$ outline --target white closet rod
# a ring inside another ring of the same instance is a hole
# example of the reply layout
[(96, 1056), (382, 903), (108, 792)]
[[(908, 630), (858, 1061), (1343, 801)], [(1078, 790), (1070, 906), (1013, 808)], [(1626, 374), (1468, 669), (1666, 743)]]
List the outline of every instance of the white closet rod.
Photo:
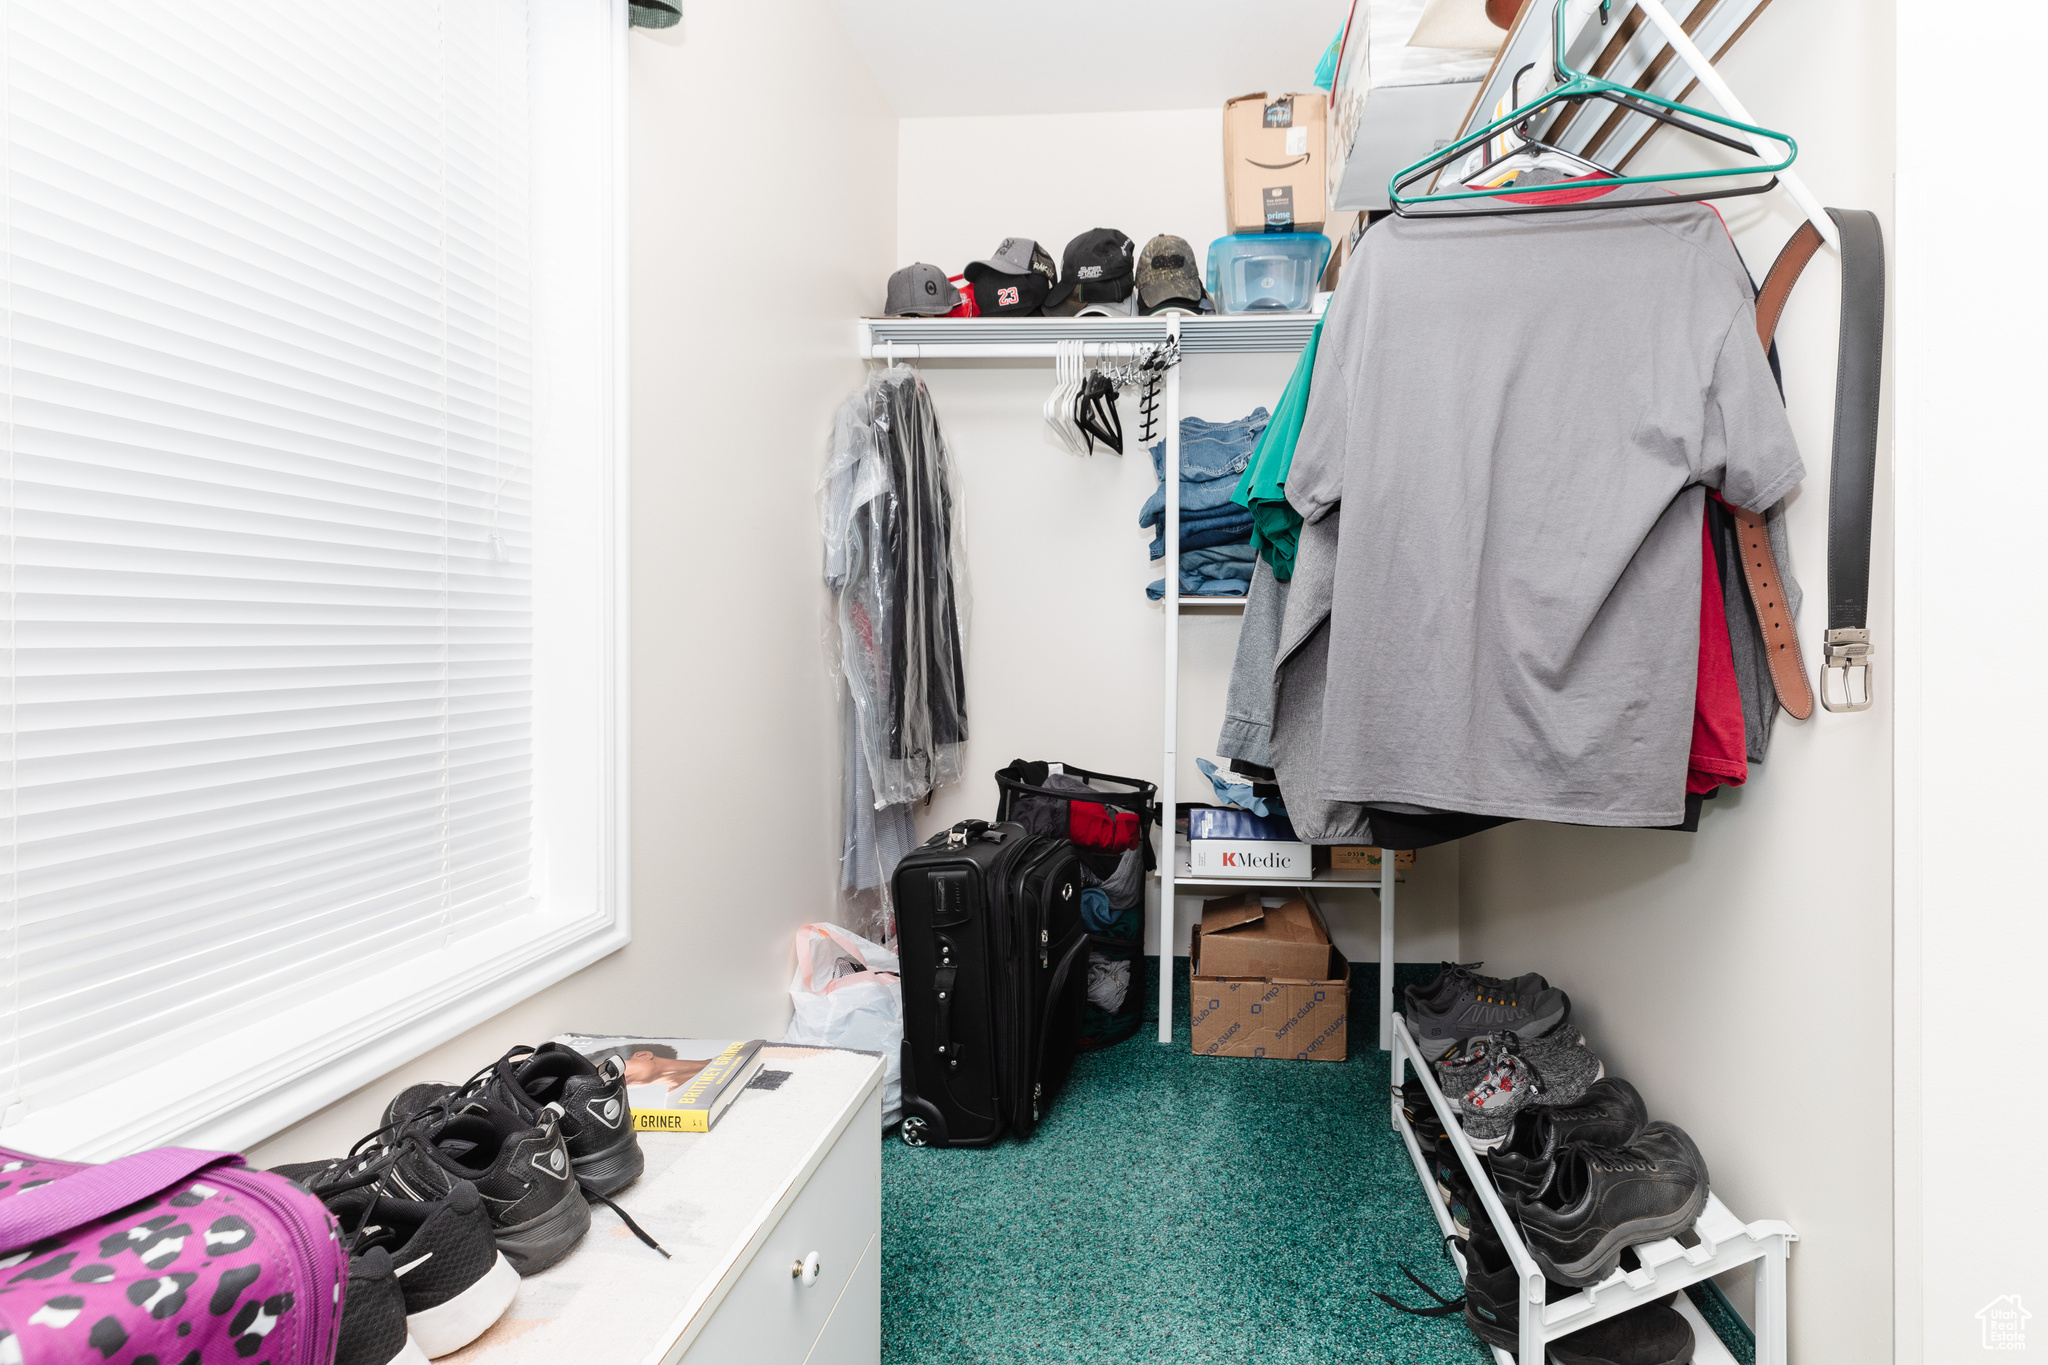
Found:
[[(900, 343), (884, 341), (873, 343), (870, 358), (879, 360), (960, 359), (1055, 359), (1058, 343)], [(1135, 358), (1158, 343), (1107, 342), (1084, 342), (1084, 359)]]

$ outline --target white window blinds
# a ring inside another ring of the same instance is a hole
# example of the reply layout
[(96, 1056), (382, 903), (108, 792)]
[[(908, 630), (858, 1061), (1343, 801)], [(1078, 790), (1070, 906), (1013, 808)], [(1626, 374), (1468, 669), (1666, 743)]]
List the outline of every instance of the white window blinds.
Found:
[(10, 1122), (107, 1081), (95, 1060), (198, 1037), (520, 921), (535, 896), (534, 373), (533, 231), (535, 49), (526, 0), (352, 0), (345, 5), (246, 0), (77, 4), (75, 0), (5, 0), (1, 419), (5, 421), (4, 742), (4, 1085)]

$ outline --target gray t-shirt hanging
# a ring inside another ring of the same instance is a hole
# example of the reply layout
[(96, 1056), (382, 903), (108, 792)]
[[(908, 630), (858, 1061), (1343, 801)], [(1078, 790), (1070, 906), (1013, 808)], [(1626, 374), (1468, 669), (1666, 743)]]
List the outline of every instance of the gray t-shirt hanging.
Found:
[(1345, 501), (1334, 590), (1317, 799), (1406, 803), (1466, 812), (1611, 826), (1664, 826), (1682, 820), (1699, 647), (1703, 486), (1746, 508), (1765, 509), (1798, 483), (1804, 471), (1755, 329), (1752, 284), (1717, 213), (1702, 205), (1661, 201), (1637, 208), (1424, 222), (1394, 217), (1366, 232), (1332, 303), (1286, 494), (1310, 522)]

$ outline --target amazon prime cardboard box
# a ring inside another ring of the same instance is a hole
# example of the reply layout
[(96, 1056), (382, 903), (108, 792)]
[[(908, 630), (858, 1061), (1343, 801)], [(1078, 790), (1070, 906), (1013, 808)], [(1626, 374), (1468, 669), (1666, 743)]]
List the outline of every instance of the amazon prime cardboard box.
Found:
[(1326, 128), (1327, 99), (1320, 90), (1300, 94), (1256, 93), (1227, 101), (1224, 114), (1224, 146), (1227, 231), (1231, 234), (1320, 231), (1327, 219)]
[(1295, 898), (1269, 908), (1255, 892), (1207, 902), (1191, 943), (1191, 1018), (1193, 1051), (1201, 1055), (1343, 1061), (1347, 1057), (1348, 963), (1332, 945), (1326, 925), (1306, 899)]

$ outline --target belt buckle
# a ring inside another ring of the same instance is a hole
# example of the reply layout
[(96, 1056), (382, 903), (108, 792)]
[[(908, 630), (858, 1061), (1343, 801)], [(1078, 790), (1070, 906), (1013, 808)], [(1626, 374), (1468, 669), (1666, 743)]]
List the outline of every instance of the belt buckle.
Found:
[[(1870, 709), (1874, 699), (1874, 683), (1872, 669), (1874, 656), (1868, 628), (1830, 628), (1825, 633), (1821, 677), (1820, 700), (1823, 707), (1830, 712), (1852, 712)], [(1829, 682), (1830, 675), (1838, 671), (1840, 675), (1840, 704), (1833, 699)], [(1861, 673), (1861, 699), (1851, 684), (1852, 676)]]

